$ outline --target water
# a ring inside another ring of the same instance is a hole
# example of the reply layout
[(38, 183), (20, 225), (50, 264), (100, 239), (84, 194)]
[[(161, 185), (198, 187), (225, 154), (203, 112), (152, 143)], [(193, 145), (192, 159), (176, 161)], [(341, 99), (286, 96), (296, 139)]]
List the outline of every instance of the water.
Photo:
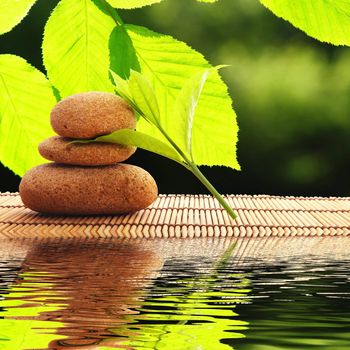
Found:
[(250, 350), (309, 349), (340, 350), (350, 349), (350, 275), (349, 238), (331, 237), (327, 238), (282, 238), (226, 240), (217, 239), (138, 241), (104, 240), (94, 241), (65, 240), (59, 241), (0, 241), (0, 350), (49, 349), (82, 349), (86, 350), (129, 349), (215, 350), (234, 349)]

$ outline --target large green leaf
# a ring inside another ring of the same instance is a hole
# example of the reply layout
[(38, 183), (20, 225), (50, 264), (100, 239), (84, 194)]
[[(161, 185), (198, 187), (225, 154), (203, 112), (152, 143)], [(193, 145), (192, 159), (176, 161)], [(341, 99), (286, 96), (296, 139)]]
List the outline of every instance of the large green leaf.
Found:
[(108, 3), (112, 6), (116, 8), (128, 9), (137, 8), (145, 6), (154, 4), (162, 1), (164, 0), (107, 0)]
[[(106, 0), (110, 5), (116, 8), (129, 9), (137, 8), (150, 5), (157, 3), (159, 3), (164, 0)], [(196, 0), (200, 2), (211, 3), (217, 2), (219, 0)]]
[(11, 55), (0, 55), (0, 161), (18, 175), (22, 175), (30, 168), (44, 162), (37, 150), (38, 144), (52, 134), (49, 119), (50, 112), (56, 101), (50, 84), (43, 74), (30, 65), (23, 59), (19, 57)]
[[(62, 0), (55, 8), (45, 27), (43, 46), (43, 53), (44, 63), (46, 68), (51, 82), (60, 92), (62, 97), (76, 93), (81, 92), (94, 90), (112, 92), (113, 88), (109, 78), (109, 73), (108, 71), (110, 63), (109, 54), (109, 38), (116, 24), (106, 11), (99, 1), (87, 0)], [(117, 49), (118, 56), (123, 54)], [(111, 7), (107, 11), (114, 11)]]
[[(173, 106), (176, 98), (186, 81), (204, 69), (212, 68), (203, 56), (182, 42), (176, 40), (170, 36), (159, 34), (142, 27), (127, 24), (126, 28), (132, 40), (140, 65), (142, 73), (151, 81), (157, 97), (160, 110), (162, 126), (174, 141), (181, 143), (182, 137), (176, 130), (180, 116), (170, 112), (171, 107), (168, 111), (168, 106)], [(192, 150), (194, 162), (199, 165), (221, 165), (239, 169), (239, 165), (236, 158), (236, 148), (238, 129), (235, 113), (232, 108), (232, 101), (228, 94), (226, 86), (216, 71), (209, 78), (200, 97), (194, 118), (192, 136)], [(160, 133), (151, 125), (140, 118), (137, 129), (162, 140)]]
[(19, 23), (20, 23), (22, 19), (26, 16), (30, 9), (37, 0), (0, 0), (0, 34), (8, 32)]
[(308, 35), (321, 41), (331, 43), (335, 45), (350, 45), (350, 1), (344, 0), (260, 0), (260, 2), (278, 16), (290, 22), (296, 27), (307, 33)]

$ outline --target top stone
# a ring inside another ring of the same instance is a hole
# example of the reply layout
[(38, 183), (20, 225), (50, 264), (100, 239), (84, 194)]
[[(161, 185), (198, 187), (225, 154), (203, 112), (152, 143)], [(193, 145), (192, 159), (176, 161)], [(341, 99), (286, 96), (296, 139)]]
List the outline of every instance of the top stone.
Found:
[(134, 129), (136, 126), (136, 118), (134, 112), (123, 99), (111, 93), (99, 92), (88, 92), (72, 95), (62, 100), (55, 106), (51, 112), (51, 123), (52, 127), (56, 133), (64, 137), (80, 139), (87, 139), (108, 134), (120, 129), (127, 128)]

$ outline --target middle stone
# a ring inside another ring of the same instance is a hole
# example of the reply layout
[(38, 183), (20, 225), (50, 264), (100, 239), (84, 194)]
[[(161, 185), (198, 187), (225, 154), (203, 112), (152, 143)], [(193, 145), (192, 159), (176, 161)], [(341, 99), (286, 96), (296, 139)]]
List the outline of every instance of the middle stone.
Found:
[(66, 138), (58, 136), (54, 136), (43, 141), (38, 148), (40, 153), (45, 159), (64, 164), (87, 166), (93, 166), (112, 165), (126, 160), (136, 151), (136, 147), (116, 144), (106, 143), (72, 143), (73, 139)]

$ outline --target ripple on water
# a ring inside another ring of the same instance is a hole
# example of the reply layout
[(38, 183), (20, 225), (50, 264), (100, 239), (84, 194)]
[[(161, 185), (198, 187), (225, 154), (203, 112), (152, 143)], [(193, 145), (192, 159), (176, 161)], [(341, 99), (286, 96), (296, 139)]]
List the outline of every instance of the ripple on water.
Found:
[[(343, 350), (350, 348), (350, 336), (347, 328), (350, 323), (350, 259), (338, 249), (335, 257), (335, 240), (331, 241), (332, 248), (323, 247), (315, 237), (312, 241), (304, 240), (304, 248), (296, 241), (289, 240), (288, 244), (263, 240), (225, 241), (204, 240), (159, 242), (155, 241), (138, 242), (116, 241), (77, 241), (13, 242), (11, 246), (1, 245), (0, 252), (4, 257), (0, 263), (0, 350), (49, 349), (110, 349), (114, 348), (133, 349), (206, 349), (210, 350), (231, 349), (267, 350), (284, 349), (312, 349)], [(344, 245), (350, 242), (342, 240), (338, 243)]]

